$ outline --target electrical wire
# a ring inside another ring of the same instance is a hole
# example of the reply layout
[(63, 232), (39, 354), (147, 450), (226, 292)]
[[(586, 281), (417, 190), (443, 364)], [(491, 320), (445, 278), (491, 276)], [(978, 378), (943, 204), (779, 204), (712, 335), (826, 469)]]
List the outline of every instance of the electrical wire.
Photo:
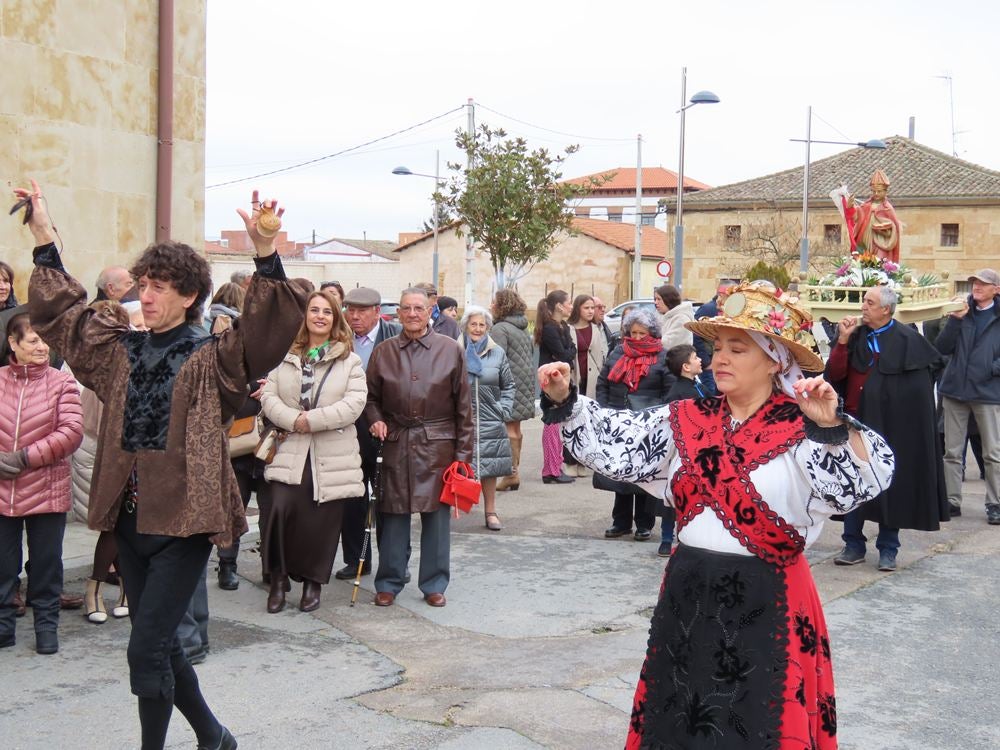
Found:
[(410, 126), (394, 132), (336, 152), (281, 168), (241, 178), (231, 180), (206, 186), (206, 190), (222, 187), (289, 171), (310, 165), (346, 154), (416, 129), (429, 123), (444, 118), (464, 108), (465, 104)]
[(508, 115), (491, 108), (479, 102), (475, 102), (476, 107), (493, 113), (509, 120), (540, 130), (553, 133), (564, 136), (584, 140), (620, 142), (633, 141), (636, 138), (615, 138), (580, 135), (552, 129), (537, 125)]

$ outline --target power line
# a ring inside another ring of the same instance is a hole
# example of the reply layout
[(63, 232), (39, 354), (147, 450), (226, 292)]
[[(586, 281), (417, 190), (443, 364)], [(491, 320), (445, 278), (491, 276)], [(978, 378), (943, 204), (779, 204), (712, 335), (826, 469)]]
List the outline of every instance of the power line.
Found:
[(465, 104), (423, 121), (381, 137), (370, 140), (343, 150), (274, 170), (210, 185), (205, 188), (207, 190), (239, 183), (268, 176), (293, 170), (349, 153), (416, 129), (436, 120), (439, 120), (463, 109)]
[(480, 103), (476, 102), (477, 107), (488, 111), (512, 121), (540, 130), (582, 140), (610, 141), (619, 142), (634, 141), (634, 138), (615, 138), (588, 136), (570, 133), (540, 126), (505, 114)]

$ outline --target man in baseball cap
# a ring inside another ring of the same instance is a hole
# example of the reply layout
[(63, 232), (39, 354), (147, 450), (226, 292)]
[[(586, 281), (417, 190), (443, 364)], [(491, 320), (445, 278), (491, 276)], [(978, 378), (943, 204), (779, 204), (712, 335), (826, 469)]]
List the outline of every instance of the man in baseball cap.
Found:
[(986, 486), (986, 515), (989, 525), (1000, 525), (1000, 377), (995, 364), (1000, 347), (1000, 276), (995, 269), (984, 268), (969, 276), (971, 292), (963, 309), (950, 314), (934, 344), (940, 353), (951, 357), (938, 386), (942, 399), (945, 436), (945, 477), (951, 516), (961, 515), (963, 466), (969, 417), (973, 415), (979, 428), (983, 449)]
[[(361, 456), (366, 495), (362, 499), (346, 499), (341, 534), (341, 543), (345, 566), (334, 574), (336, 578), (342, 580), (354, 580), (362, 551), (370, 483), (374, 481), (378, 448), (370, 433), (370, 424), (363, 414), (355, 423)], [(358, 287), (347, 291), (344, 297), (345, 317), (354, 335), (353, 344), (355, 352), (361, 357), (363, 366), (367, 369), (373, 349), (382, 342), (399, 334), (401, 328), (400, 324), (382, 320), (380, 313), (381, 297), (378, 291), (370, 288)], [(371, 544), (365, 551), (365, 559), (361, 574), (366, 576), (371, 570)]]

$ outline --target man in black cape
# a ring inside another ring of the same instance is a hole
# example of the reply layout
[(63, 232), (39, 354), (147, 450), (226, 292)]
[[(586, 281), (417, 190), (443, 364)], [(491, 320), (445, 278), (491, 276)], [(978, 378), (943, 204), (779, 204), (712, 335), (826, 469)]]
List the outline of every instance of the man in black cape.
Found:
[(866, 292), (862, 305), (862, 318), (846, 317), (838, 325), (838, 336), (827, 363), (825, 376), (844, 398), (846, 410), (885, 437), (896, 456), (897, 466), (892, 485), (875, 500), (844, 516), (844, 548), (834, 561), (839, 565), (853, 565), (864, 561), (866, 552), (863, 528), (865, 520), (878, 521), (879, 529), (876, 545), (879, 551), (879, 570), (894, 571), (899, 543), (898, 531), (902, 528), (930, 531), (939, 530), (939, 522), (949, 520), (941, 450), (937, 435), (937, 423), (933, 387), (935, 370), (941, 366), (941, 357), (937, 350), (912, 328), (893, 320), (896, 304), (896, 293), (888, 287), (873, 287)]

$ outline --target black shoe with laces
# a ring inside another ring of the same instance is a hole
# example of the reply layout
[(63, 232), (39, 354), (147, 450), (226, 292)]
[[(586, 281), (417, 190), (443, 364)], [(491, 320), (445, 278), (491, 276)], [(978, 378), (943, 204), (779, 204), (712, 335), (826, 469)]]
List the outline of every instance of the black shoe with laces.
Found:
[(631, 527), (621, 527), (613, 526), (605, 530), (604, 535), (607, 538), (616, 538), (631, 534)]
[[(347, 565), (335, 572), (335, 578), (339, 580), (353, 580), (358, 571), (357, 563)], [(361, 576), (369, 575), (371, 572), (371, 562), (367, 562), (362, 567)]]
[(962, 515), (961, 506), (949, 502), (949, 513), (951, 518), (959, 517)]
[(220, 560), (218, 570), (218, 585), (220, 589), (230, 591), (237, 590), (239, 585), (239, 578), (237, 574), (237, 566), (236, 561)]
[(993, 525), (1000, 525), (1000, 504), (992, 504), (986, 506), (986, 515), (988, 524)]

